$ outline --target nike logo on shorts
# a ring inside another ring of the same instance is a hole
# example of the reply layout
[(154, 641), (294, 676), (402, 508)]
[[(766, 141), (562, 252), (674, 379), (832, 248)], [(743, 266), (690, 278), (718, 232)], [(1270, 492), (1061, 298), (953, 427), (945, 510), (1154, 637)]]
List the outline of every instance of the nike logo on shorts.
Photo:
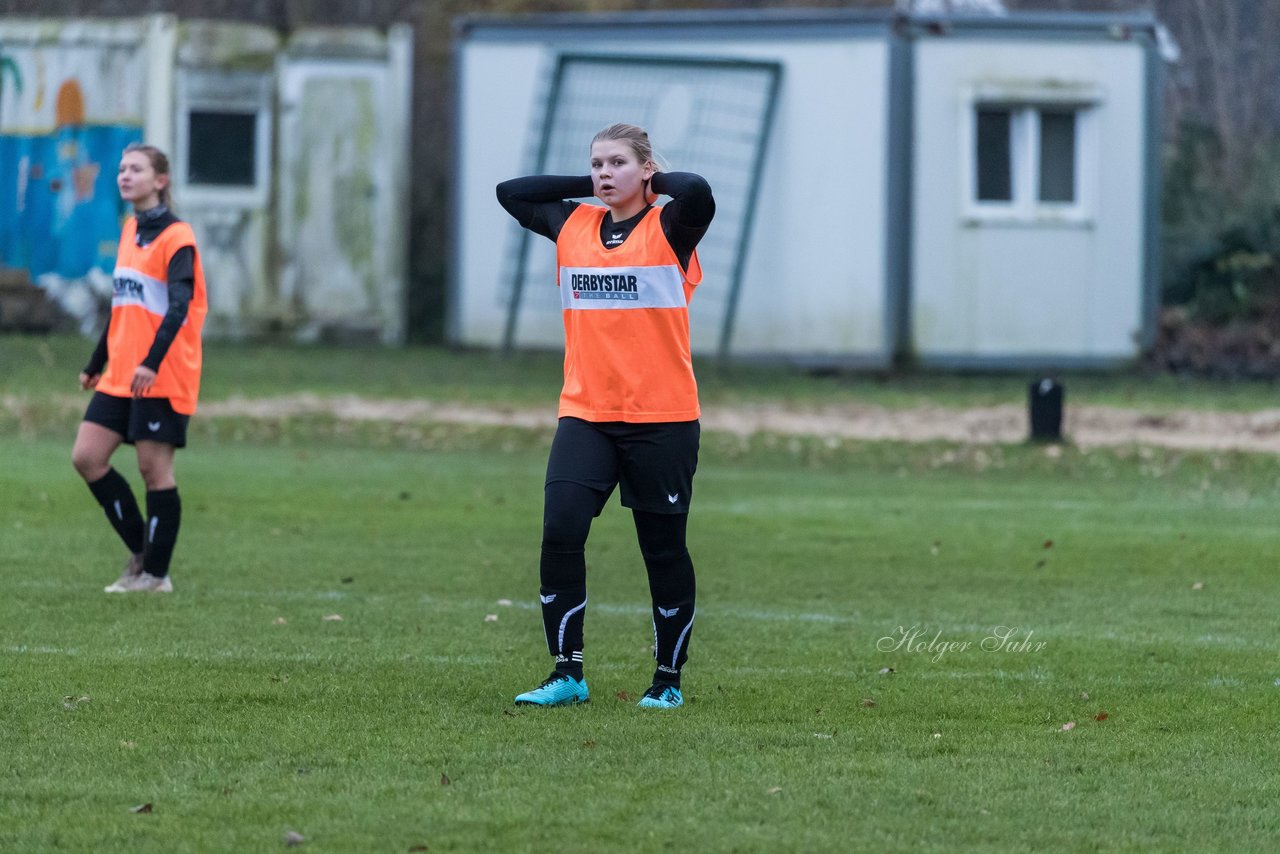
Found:
[(154, 422), (148, 422), (147, 425), (151, 432), (157, 432), (161, 426), (161, 422), (156, 421)]

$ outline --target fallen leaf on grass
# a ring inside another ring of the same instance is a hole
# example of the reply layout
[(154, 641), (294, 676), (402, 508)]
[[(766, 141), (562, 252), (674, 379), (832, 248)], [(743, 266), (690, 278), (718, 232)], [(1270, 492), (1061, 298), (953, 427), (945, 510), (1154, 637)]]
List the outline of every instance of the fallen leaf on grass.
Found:
[(877, 706), (877, 702), (870, 698), (865, 698), (861, 700), (861, 705), (868, 708)]
[(147, 814), (152, 813), (153, 809), (152, 803), (147, 803), (141, 804), (130, 808), (130, 812), (138, 814)]
[(774, 795), (778, 794), (782, 791), (782, 787), (775, 787), (777, 786), (769, 788), (765, 793), (769, 795)]
[(1078, 697), (1082, 700), (1088, 700), (1090, 695), (1086, 692), (1081, 692)]
[(1053, 539), (1046, 539), (1043, 544), (1043, 548), (1047, 550), (1053, 547), (1054, 543)]
[(1191, 589), (1196, 591), (1204, 589), (1204, 582), (1200, 581), (1196, 581), (1191, 585)]
[(629, 692), (625, 691), (618, 691), (616, 695), (617, 699), (624, 702), (630, 702), (633, 698)]
[(935, 739), (939, 739), (943, 736), (941, 732), (934, 732), (932, 736)]
[(283, 617), (276, 617), (273, 621), (273, 625), (287, 625), (287, 620)]
[(593, 740), (589, 739), (583, 742), (582, 746), (589, 749), (597, 747), (597, 742)]
[(295, 847), (304, 843), (306, 838), (301, 834), (291, 830), (287, 830), (284, 835), (284, 843), (286, 847)]
[(879, 674), (884, 675), (892, 674), (896, 672), (895, 668), (889, 667), (884, 667), (879, 670)]
[(122, 740), (120, 743), (123, 748), (130, 749), (136, 749), (136, 742), (129, 740)]
[(508, 709), (503, 709), (503, 716), (513, 717), (517, 717), (522, 716), (522, 713), (520, 712)]
[(440, 786), (446, 786), (451, 785), (452, 781), (445, 773), (442, 773), (440, 779)]
[(486, 614), (484, 617), (484, 622), (489, 623), (498, 621), (498, 614)]
[(339, 614), (335, 614), (324, 615), (322, 618), (323, 621), (342, 621), (343, 617)]
[(1094, 717), (1095, 720), (1100, 722), (1105, 721), (1109, 718), (1109, 714), (1105, 711), (1100, 710)]
[(1065, 732), (1066, 731), (1070, 731), (1074, 729), (1076, 724), (1073, 720), (1063, 723), (1059, 731)]

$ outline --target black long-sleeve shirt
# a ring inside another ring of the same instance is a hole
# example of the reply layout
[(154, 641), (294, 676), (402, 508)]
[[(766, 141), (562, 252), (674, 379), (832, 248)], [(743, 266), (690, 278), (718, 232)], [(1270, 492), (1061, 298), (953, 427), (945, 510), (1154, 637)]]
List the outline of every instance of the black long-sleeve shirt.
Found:
[[(146, 357), (140, 364), (156, 372), (188, 314), (190, 302), (194, 295), (194, 248), (180, 247), (168, 263), (167, 280), (168, 308)], [(137, 232), (135, 239), (140, 247), (152, 242), (169, 226), (179, 221), (166, 206), (162, 205), (136, 214)], [(91, 376), (101, 373), (108, 359), (108, 341), (110, 322), (110, 317), (83, 372)]]
[[(591, 176), (530, 176), (504, 181), (496, 186), (498, 202), (525, 228), (555, 241), (568, 218), (580, 203), (571, 199), (591, 197), (594, 193)], [(715, 202), (709, 184), (698, 174), (681, 172), (655, 172), (649, 185), (655, 193), (670, 196), (671, 201), (663, 205), (660, 216), (662, 229), (683, 268), (687, 269), (692, 253), (706, 232), (715, 214)], [(613, 222), (611, 213), (607, 212), (601, 226), (601, 244), (611, 248), (623, 242), (652, 206), (646, 206), (642, 211), (622, 222)]]

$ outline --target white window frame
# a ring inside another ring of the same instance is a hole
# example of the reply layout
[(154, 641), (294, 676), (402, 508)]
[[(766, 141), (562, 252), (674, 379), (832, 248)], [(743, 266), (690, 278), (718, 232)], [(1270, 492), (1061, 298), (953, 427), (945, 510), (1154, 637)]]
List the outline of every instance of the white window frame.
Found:
[[(1030, 88), (1015, 86), (983, 86), (968, 91), (962, 99), (960, 129), (962, 214), (967, 225), (1004, 224), (1092, 226), (1096, 215), (1096, 188), (1099, 171), (1098, 116), (1101, 94), (1093, 87), (1064, 85), (1050, 88)], [(1074, 189), (1072, 202), (1046, 202), (1040, 200), (1040, 116), (1045, 112), (1071, 112), (1075, 114)], [(1011, 201), (979, 200), (977, 180), (977, 112), (985, 107), (1010, 110)]]
[[(248, 207), (266, 207), (269, 197), (272, 139), (271, 105), (274, 82), (270, 72), (238, 72), (189, 70), (180, 75), (178, 99), (178, 126), (176, 130), (176, 148), (181, 160), (175, 164), (175, 179), (181, 202), (208, 203)], [(199, 112), (224, 112), (251, 113), (255, 115), (254, 181), (252, 185), (237, 186), (192, 183), (188, 181), (189, 168), (188, 159), (191, 114)]]

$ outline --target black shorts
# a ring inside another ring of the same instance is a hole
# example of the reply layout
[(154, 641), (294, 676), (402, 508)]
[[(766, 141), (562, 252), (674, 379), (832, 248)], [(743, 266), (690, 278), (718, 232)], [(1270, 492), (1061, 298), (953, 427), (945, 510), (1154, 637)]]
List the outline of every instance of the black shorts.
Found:
[(548, 462), (546, 484), (561, 481), (577, 483), (602, 492), (601, 509), (614, 488), (620, 485), (621, 502), (625, 507), (646, 512), (671, 514), (688, 513), (692, 495), (692, 482), (696, 470), (700, 436), (699, 421), (651, 423), (591, 422), (569, 416), (559, 419)]
[(140, 440), (149, 440), (167, 443), (179, 448), (185, 447), (189, 416), (175, 412), (167, 398), (126, 398), (95, 392), (90, 401), (83, 419), (107, 428), (122, 436), (126, 444), (133, 444)]

